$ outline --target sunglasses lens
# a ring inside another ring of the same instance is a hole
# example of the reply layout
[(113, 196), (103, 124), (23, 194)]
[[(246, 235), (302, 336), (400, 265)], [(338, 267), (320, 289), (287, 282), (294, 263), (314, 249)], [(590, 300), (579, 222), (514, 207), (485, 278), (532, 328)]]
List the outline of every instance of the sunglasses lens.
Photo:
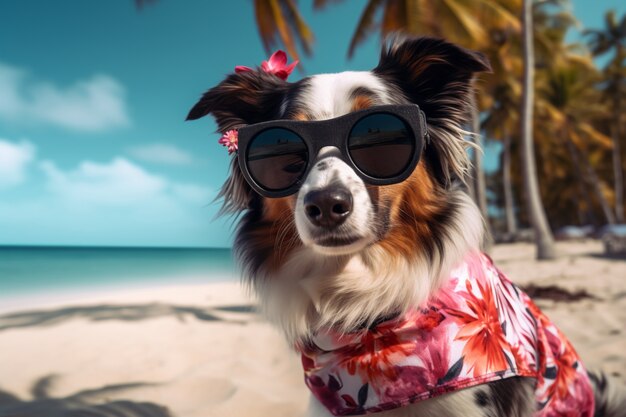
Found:
[(348, 142), (348, 147), (351, 158), (359, 169), (369, 176), (382, 179), (395, 177), (403, 173), (411, 162), (413, 158), (416, 146), (412, 131), (407, 123), (398, 117), (387, 113), (370, 114), (358, 121), (351, 130)]
[(308, 160), (308, 150), (303, 140), (296, 134), (289, 130), (281, 128), (270, 128), (259, 133), (251, 141), (246, 154), (248, 170), (255, 181), (264, 188), (271, 191), (284, 190), (297, 182), (305, 172)]

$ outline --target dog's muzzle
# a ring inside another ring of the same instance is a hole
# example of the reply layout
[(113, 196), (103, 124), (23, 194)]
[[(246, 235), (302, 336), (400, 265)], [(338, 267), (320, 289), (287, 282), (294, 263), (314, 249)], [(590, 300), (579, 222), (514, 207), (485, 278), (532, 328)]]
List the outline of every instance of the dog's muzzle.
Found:
[(347, 189), (343, 187), (337, 187), (335, 186), (311, 191), (306, 194), (304, 198), (304, 209), (308, 219), (315, 226), (328, 229), (332, 229), (344, 223), (351, 213), (353, 208), (353, 200), (351, 192)]
[(295, 221), (298, 233), (303, 243), (319, 252), (329, 255), (336, 255), (352, 253), (360, 250), (375, 239), (376, 235), (373, 226), (374, 212), (369, 193), (363, 181), (346, 162), (341, 159), (336, 148), (328, 147), (321, 151), (306, 179), (301, 186), (296, 203), (295, 212)]

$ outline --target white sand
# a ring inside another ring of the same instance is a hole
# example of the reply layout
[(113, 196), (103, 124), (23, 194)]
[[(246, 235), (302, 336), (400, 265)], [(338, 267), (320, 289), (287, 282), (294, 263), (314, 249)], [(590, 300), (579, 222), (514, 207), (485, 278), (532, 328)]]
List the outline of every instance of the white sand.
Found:
[[(248, 309), (251, 302), (234, 282), (220, 284), (175, 286), (87, 296), (70, 295), (49, 300), (36, 300), (16, 313), (0, 312), (0, 416), (66, 416), (69, 411), (96, 407), (100, 415), (204, 417), (221, 416), (274, 417), (302, 415), (307, 399), (298, 357), (291, 351), (278, 333)], [(558, 244), (562, 255), (555, 261), (538, 263), (533, 260), (533, 247), (526, 244), (496, 246), (492, 253), (497, 265), (512, 279), (520, 284), (557, 285), (571, 290), (585, 289), (599, 299), (567, 303), (542, 300), (537, 302), (569, 337), (589, 368), (601, 368), (626, 379), (626, 261), (601, 259), (601, 245), (596, 242)]]

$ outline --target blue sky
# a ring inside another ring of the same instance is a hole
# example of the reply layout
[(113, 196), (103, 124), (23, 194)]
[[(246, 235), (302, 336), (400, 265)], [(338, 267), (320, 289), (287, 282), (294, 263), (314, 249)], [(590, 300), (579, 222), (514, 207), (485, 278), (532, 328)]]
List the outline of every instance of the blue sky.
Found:
[[(0, 108), (0, 244), (199, 246), (228, 246), (232, 239), (229, 219), (214, 220), (218, 205), (210, 204), (225, 177), (229, 157), (216, 142), (215, 126), (210, 119), (184, 123), (184, 116), (203, 91), (219, 82), (236, 65), (256, 65), (266, 58), (255, 27), (251, 1), (162, 0), (137, 12), (131, 0), (105, 1), (67, 0), (63, 1), (25, 0), (0, 3)], [(348, 62), (345, 53), (364, 1), (348, 1), (313, 14), (311, 0), (299, 3), (316, 36), (313, 56), (301, 59), (306, 72), (292, 74), (292, 80), (311, 73), (369, 69), (376, 65), (379, 41), (375, 35)], [(574, 0), (573, 11), (586, 27), (601, 27), (604, 10), (615, 7), (622, 14), (626, 8), (620, 0)], [(492, 168), (496, 160), (493, 150), (488, 150), (487, 162)]]

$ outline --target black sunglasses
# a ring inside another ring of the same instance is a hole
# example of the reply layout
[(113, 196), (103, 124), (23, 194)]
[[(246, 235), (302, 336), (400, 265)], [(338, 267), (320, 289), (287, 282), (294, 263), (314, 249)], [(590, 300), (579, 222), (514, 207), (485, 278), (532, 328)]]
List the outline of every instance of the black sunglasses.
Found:
[(343, 158), (365, 182), (374, 185), (387, 185), (401, 182), (410, 176), (418, 162), (427, 136), (427, 129), (425, 115), (416, 104), (404, 105), (387, 105), (374, 107), (328, 120), (312, 121), (279, 120), (260, 123), (241, 128), (238, 132), (238, 160), (243, 175), (252, 188), (262, 196), (274, 198), (287, 196), (296, 193), (314, 163), (320, 149), (327, 146), (333, 146), (339, 149)]

